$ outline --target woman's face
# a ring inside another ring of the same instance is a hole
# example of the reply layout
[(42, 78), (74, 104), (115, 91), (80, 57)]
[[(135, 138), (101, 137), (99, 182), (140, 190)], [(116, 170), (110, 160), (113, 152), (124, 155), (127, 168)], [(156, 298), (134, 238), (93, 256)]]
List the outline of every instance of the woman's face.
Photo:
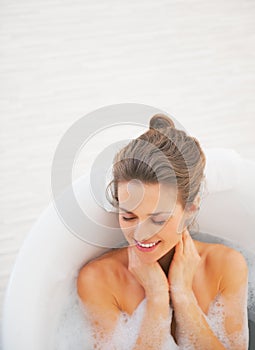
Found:
[(181, 238), (180, 231), (183, 226), (183, 219), (184, 211), (181, 204), (177, 199), (177, 192), (174, 186), (166, 184), (146, 184), (138, 180), (133, 180), (126, 182), (119, 182), (118, 187), (119, 211), (119, 220), (120, 226), (129, 244), (136, 246), (137, 253), (144, 262), (154, 262), (158, 260), (163, 256), (177, 244)]

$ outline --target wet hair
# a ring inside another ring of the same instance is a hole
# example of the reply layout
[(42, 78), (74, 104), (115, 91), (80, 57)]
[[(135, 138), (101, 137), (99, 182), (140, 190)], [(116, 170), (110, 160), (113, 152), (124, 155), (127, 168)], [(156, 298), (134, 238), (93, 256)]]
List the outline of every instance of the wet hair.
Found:
[(171, 118), (163, 114), (156, 114), (151, 117), (148, 130), (137, 138), (132, 140), (114, 156), (112, 172), (113, 178), (106, 188), (106, 197), (113, 207), (118, 208), (118, 183), (123, 182), (127, 182), (133, 179), (137, 179), (146, 184), (153, 184), (157, 183), (172, 184), (178, 187), (178, 197), (182, 205), (183, 209), (194, 201), (201, 188), (202, 183), (204, 180), (204, 171), (206, 160), (205, 156), (197, 139), (188, 135), (185, 131), (176, 129), (174, 123)]

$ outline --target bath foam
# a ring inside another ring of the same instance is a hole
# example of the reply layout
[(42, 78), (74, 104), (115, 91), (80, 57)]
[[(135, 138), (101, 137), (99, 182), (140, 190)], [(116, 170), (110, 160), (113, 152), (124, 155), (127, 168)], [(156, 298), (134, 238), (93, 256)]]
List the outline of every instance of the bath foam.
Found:
[(55, 345), (54, 350), (92, 350), (93, 346), (91, 333), (85, 330), (89, 330), (89, 325), (88, 321), (84, 316), (84, 306), (82, 305), (78, 295), (77, 294), (74, 280), (73, 288), (70, 293), (60, 315), (58, 325), (55, 334)]
[[(111, 339), (110, 339), (108, 344), (98, 344), (101, 346), (99, 348), (103, 350), (114, 349), (119, 350), (129, 350), (133, 348), (135, 344), (138, 337), (141, 323), (144, 316), (147, 301), (145, 297), (140, 303), (132, 315), (130, 315), (124, 312), (121, 314)], [(158, 321), (154, 326), (152, 331), (150, 333), (151, 338), (155, 336), (159, 333), (162, 328), (170, 328), (172, 317), (172, 310), (169, 306), (169, 316), (167, 320)], [(161, 342), (163, 343), (158, 345), (158, 349), (166, 350), (170, 349), (172, 350), (179, 349), (169, 331), (167, 335), (166, 339)], [(151, 339), (148, 339), (148, 345), (152, 344), (151, 343)]]
[[(235, 346), (239, 345), (239, 347), (246, 342), (248, 345), (249, 333), (248, 324), (243, 322), (241, 330), (233, 333), (228, 337), (224, 329), (224, 319), (225, 311), (224, 300), (221, 295), (216, 296), (214, 303), (209, 309), (208, 313), (206, 316), (207, 321), (210, 326), (214, 331), (215, 334), (222, 343), (227, 349), (232, 349), (234, 344)], [(245, 303), (244, 308), (244, 319), (248, 319), (247, 312), (247, 307)], [(235, 302), (240, 303), (240, 299)], [(240, 320), (237, 320), (237, 324), (238, 322)]]
[(248, 280), (248, 313), (249, 317), (248, 318), (255, 322), (255, 256), (254, 252), (244, 248), (239, 244), (228, 239), (228, 240), (223, 239), (206, 233), (201, 233), (191, 232), (192, 238), (200, 241), (207, 242), (211, 242), (216, 243), (223, 244), (234, 249), (238, 251), (242, 254), (246, 261), (248, 268), (248, 275), (249, 273)]
[[(146, 299), (143, 299), (131, 316), (124, 312), (121, 313), (115, 329), (109, 338), (101, 338), (99, 333), (95, 341), (93, 337), (89, 321), (89, 317), (86, 308), (77, 294), (75, 287), (70, 292), (68, 300), (62, 311), (61, 315), (55, 335), (55, 345), (54, 350), (92, 350), (96, 349), (105, 350), (130, 350), (134, 345), (138, 336), (139, 330), (145, 310), (146, 303)], [(171, 350), (179, 349), (169, 332), (169, 334), (161, 348), (163, 350), (167, 350), (171, 347)], [(166, 322), (170, 325), (172, 317), (172, 309), (170, 308), (170, 314), (169, 318)], [(154, 326), (155, 333), (163, 325), (160, 323)]]
[[(55, 350), (92, 350), (94, 342), (91, 331), (85, 307), (76, 292), (74, 287), (70, 294), (68, 302), (65, 306), (62, 313), (56, 334)], [(111, 338), (107, 339), (102, 339), (98, 338), (96, 342), (97, 346), (96, 349), (105, 350), (129, 350), (133, 348), (139, 332), (139, 328), (145, 311), (146, 303), (146, 299), (143, 299), (131, 316), (124, 312), (120, 316), (117, 325)], [(244, 326), (241, 332), (235, 333), (232, 337), (228, 338), (222, 328), (224, 316), (224, 302), (218, 294), (215, 299), (211, 303), (207, 315), (204, 315), (210, 327), (222, 343), (228, 350), (232, 349), (231, 343), (241, 342), (248, 337), (248, 328)], [(192, 350), (193, 346), (188, 340), (189, 334), (183, 336), (180, 346), (177, 346), (170, 333), (160, 350), (178, 350)], [(172, 310), (170, 307), (170, 315), (169, 324), (172, 317)], [(155, 330), (161, 325), (155, 325)]]
[[(243, 348), (243, 344), (246, 344), (246, 348), (248, 346), (249, 336), (248, 322), (247, 307), (247, 298), (243, 301), (243, 291), (247, 296), (247, 286), (240, 288), (240, 291), (236, 295), (234, 304), (235, 305), (240, 306), (243, 311), (241, 319), (236, 319), (236, 311), (234, 306), (230, 311), (228, 309), (228, 316), (233, 316), (236, 323), (241, 329), (229, 335), (227, 333), (225, 330), (225, 324), (226, 306), (224, 298), (221, 294), (216, 295), (215, 299), (210, 303), (209, 308), (207, 314), (203, 313), (203, 315), (209, 326), (215, 335), (224, 346), (228, 350), (232, 350), (234, 345), (236, 349)], [(179, 349), (184, 350), (193, 350), (193, 345), (191, 344), (195, 344), (195, 349), (204, 350), (204, 347), (198, 347), (197, 340), (194, 334), (190, 334), (182, 330), (177, 336), (179, 345)], [(180, 317), (178, 321), (186, 325), (184, 326), (190, 328), (191, 325), (187, 324), (183, 316), (183, 323)]]
[[(56, 336), (55, 350), (69, 350), (73, 349), (78, 350), (93, 350), (93, 340), (90, 331), (90, 325), (78, 301), (78, 297), (73, 294), (68, 303), (63, 311)], [(139, 328), (143, 315), (146, 302), (145, 299), (135, 311), (132, 316), (123, 313), (120, 318), (112, 339), (97, 339), (98, 349), (105, 350), (111, 349), (112, 350), (129, 350), (134, 346), (138, 333)], [(226, 337), (226, 333), (222, 330), (224, 307), (219, 298), (211, 304), (209, 313), (205, 316), (209, 325), (217, 337), (228, 350), (232, 349), (231, 343), (237, 344), (239, 342), (241, 343), (244, 338), (248, 339), (248, 328), (243, 328), (242, 332), (234, 333), (230, 338)], [(190, 350), (194, 347), (183, 337), (180, 348), (175, 344), (173, 339), (169, 334), (169, 336), (161, 350), (173, 349), (171, 350), (180, 349)]]
[[(58, 324), (58, 328), (55, 334), (55, 345), (54, 350), (93, 350), (93, 339), (90, 330), (90, 325), (86, 315), (86, 310), (76, 291), (76, 277), (71, 284), (71, 290), (61, 313)], [(121, 314), (118, 325), (115, 331), (114, 336), (115, 348), (119, 350), (130, 350), (135, 342), (137, 334), (142, 318), (145, 306), (146, 300), (145, 298), (138, 306), (134, 313), (130, 316), (124, 313)], [(242, 337), (247, 336), (248, 329), (243, 329), (242, 333), (236, 333), (227, 340), (226, 335), (222, 330), (222, 326), (224, 309), (224, 305), (219, 294), (211, 304), (207, 314), (205, 316), (209, 325), (219, 339), (225, 345), (227, 349), (231, 349), (231, 342), (236, 344)], [(249, 319), (254, 321), (255, 309), (255, 264), (254, 253), (242, 248), (235, 243), (232, 244), (229, 240), (225, 241), (219, 238), (214, 238), (215, 242), (224, 244), (234, 248), (242, 253), (247, 262), (249, 271), (248, 294), (248, 301)], [(174, 347), (174, 339), (170, 335), (161, 350), (175, 349), (186, 350), (192, 350), (193, 346), (183, 339), (182, 347)], [(207, 235), (203, 233), (204, 241), (208, 241)], [(114, 350), (114, 347), (108, 346), (107, 350)], [(198, 239), (196, 234), (192, 234), (192, 238)], [(198, 240), (203, 240), (201, 235)]]

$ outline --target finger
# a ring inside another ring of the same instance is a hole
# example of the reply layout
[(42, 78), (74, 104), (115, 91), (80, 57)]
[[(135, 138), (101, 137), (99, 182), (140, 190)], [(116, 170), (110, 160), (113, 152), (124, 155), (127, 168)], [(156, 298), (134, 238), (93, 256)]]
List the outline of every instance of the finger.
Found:
[(193, 242), (189, 233), (188, 230), (185, 230), (183, 233), (183, 253), (186, 254), (190, 253), (192, 249), (192, 244)]
[(198, 253), (198, 252), (191, 236), (187, 229), (184, 234), (184, 254), (189, 254), (194, 256), (199, 254)]
[(139, 258), (135, 252), (133, 247), (129, 246), (128, 249), (128, 256), (129, 268), (132, 268), (138, 265), (139, 263)]
[(179, 255), (183, 254), (183, 245), (182, 238), (175, 247), (175, 257), (179, 256)]
[(130, 268), (132, 264), (132, 254), (131, 247), (129, 246), (127, 247), (128, 257), (128, 268)]

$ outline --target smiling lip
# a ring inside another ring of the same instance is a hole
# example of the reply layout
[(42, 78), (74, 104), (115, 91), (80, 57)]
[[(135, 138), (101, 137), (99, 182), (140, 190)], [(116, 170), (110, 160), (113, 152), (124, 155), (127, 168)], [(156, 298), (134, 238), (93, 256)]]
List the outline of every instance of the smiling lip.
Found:
[(143, 252), (150, 252), (154, 250), (160, 242), (161, 241), (150, 242), (144, 243), (146, 242), (140, 242), (135, 240), (137, 249), (138, 249)]

